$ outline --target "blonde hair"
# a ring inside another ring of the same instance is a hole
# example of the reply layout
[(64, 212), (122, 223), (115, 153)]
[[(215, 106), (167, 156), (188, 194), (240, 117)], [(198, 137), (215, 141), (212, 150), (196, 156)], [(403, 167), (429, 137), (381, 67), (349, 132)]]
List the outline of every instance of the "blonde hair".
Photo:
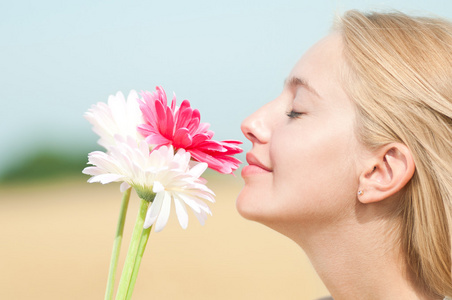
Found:
[(451, 258), (452, 208), (452, 23), (438, 18), (408, 16), (400, 12), (364, 14), (353, 10), (345, 13), (334, 29), (343, 35), (345, 61), (343, 82), (346, 92), (356, 105), (357, 113), (357, 134), (361, 141), (372, 150), (389, 143), (400, 142), (408, 146), (413, 156), (416, 167), (415, 174), (402, 192), (399, 214), (401, 218), (401, 244), (406, 255), (407, 265), (415, 275), (418, 284), (428, 292), (442, 296), (452, 296)]

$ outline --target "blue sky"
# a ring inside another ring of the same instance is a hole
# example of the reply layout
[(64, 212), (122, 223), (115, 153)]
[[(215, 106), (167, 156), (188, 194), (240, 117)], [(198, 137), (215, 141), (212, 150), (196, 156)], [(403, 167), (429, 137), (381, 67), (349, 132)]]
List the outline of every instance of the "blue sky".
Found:
[[(288, 73), (299, 57), (316, 41), (327, 33), (335, 14), (350, 9), (397, 9), (409, 13), (438, 15), (452, 19), (452, 0), (414, 1), (358, 1), (336, 0), (314, 1), (236, 1), (74, 1), (19, 1), (1, 2), (0, 35), (0, 142), (0, 173), (9, 165), (18, 161), (38, 148), (50, 148), (62, 150), (95, 148), (97, 139), (82, 115), (94, 103), (107, 100), (108, 96), (120, 90), (127, 94), (131, 89), (150, 90), (161, 84), (170, 95), (174, 90), (179, 100), (189, 99), (193, 106), (201, 111), (202, 121), (210, 123), (218, 139), (238, 139), (244, 141), (239, 128), (241, 120), (265, 103), (277, 96)], [(245, 143), (245, 150), (250, 149), (250, 143)]]

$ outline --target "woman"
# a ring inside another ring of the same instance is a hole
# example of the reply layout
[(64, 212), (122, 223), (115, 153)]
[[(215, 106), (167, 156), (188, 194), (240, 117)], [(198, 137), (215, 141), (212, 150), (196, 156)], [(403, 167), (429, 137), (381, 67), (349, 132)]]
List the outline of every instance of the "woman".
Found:
[(260, 222), (289, 237), (302, 247), (334, 299), (441, 299), (452, 294), (451, 265), (452, 189), (452, 24), (440, 19), (408, 16), (401, 13), (376, 13), (366, 14), (349, 10), (336, 25), (332, 33), (313, 46), (297, 63), (286, 80), (281, 95), (257, 111), (243, 122), (241, 129), (254, 146), (247, 156), (248, 165), (241, 171), (246, 184), (236, 201), (238, 210), (245, 218)]

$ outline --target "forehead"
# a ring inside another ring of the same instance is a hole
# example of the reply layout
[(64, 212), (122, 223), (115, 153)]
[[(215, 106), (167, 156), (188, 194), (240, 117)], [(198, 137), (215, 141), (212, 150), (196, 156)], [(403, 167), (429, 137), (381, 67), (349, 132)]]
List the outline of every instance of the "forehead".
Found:
[(317, 90), (322, 98), (332, 96), (342, 90), (340, 86), (340, 68), (343, 62), (342, 51), (342, 37), (336, 32), (325, 37), (312, 46), (301, 58), (296, 64), (290, 73), (289, 78), (295, 77), (307, 80), (315, 90)]

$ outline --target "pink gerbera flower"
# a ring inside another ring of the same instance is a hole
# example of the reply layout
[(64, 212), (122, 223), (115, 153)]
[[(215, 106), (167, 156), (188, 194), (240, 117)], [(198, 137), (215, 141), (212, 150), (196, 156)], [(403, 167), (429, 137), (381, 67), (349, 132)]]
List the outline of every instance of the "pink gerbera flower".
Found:
[(233, 140), (223, 141), (218, 141), (212, 140), (214, 132), (209, 129), (210, 123), (200, 123), (200, 112), (196, 109), (192, 109), (188, 100), (184, 100), (179, 107), (176, 107), (176, 98), (174, 94), (170, 107), (168, 106), (166, 94), (162, 87), (156, 87), (156, 91), (151, 93), (147, 91), (141, 93), (142, 97), (139, 102), (145, 123), (138, 126), (138, 132), (144, 136), (147, 143), (159, 148), (159, 147), (172, 145), (175, 149), (184, 149), (191, 154), (192, 157), (198, 161), (207, 163), (209, 167), (219, 172), (228, 174), (236, 170), (241, 162), (232, 156), (243, 151), (239, 146), (242, 142)]

